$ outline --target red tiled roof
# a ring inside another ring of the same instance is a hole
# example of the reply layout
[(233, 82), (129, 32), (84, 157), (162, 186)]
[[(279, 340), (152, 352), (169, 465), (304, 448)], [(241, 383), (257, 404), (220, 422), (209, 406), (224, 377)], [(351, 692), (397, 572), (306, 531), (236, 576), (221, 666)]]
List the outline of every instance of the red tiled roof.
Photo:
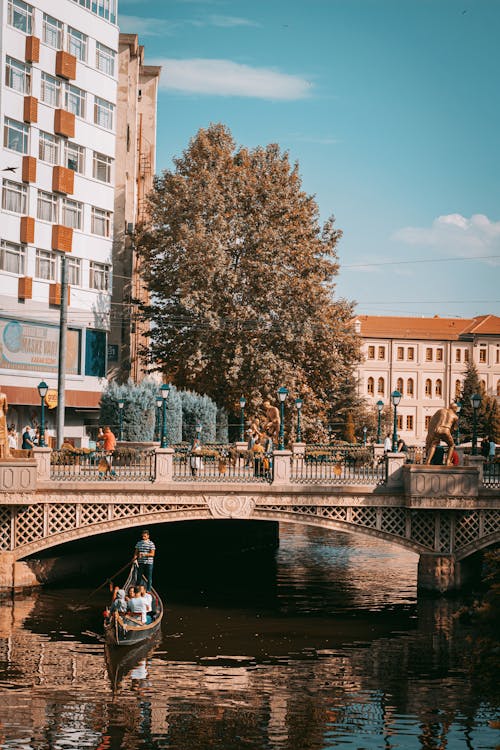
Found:
[(442, 318), (438, 316), (427, 318), (387, 316), (376, 316), (360, 315), (355, 318), (360, 324), (360, 335), (364, 338), (387, 338), (410, 339), (439, 340), (457, 340), (463, 334), (485, 335), (492, 334), (500, 335), (500, 317), (489, 315), (469, 319), (457, 318)]

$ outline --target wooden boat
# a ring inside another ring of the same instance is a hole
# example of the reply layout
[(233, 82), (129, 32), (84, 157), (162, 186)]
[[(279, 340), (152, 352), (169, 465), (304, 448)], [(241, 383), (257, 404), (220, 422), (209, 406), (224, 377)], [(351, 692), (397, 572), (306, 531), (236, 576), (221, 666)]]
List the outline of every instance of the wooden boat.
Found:
[[(115, 611), (104, 621), (104, 633), (106, 643), (111, 646), (129, 646), (138, 644), (142, 642), (151, 640), (160, 630), (164, 609), (163, 604), (154, 587), (151, 591), (153, 599), (152, 618), (150, 623), (144, 624), (140, 623), (137, 618), (125, 614), (121, 614)], [(133, 586), (136, 579), (136, 566), (132, 565), (128, 578), (123, 587), (127, 591), (130, 586)]]
[(161, 638), (159, 632), (151, 640), (147, 640), (135, 645), (130, 646), (117, 649), (110, 645), (105, 644), (105, 659), (108, 673), (113, 689), (115, 693), (121, 682), (143, 659), (147, 659), (152, 654), (158, 645)]

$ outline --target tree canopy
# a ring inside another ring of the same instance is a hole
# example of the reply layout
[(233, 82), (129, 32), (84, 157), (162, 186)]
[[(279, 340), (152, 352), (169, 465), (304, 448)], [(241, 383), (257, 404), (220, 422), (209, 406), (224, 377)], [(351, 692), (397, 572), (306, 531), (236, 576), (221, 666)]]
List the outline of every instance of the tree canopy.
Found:
[(337, 245), (341, 236), (332, 216), (321, 226), (316, 200), (303, 191), (298, 169), (276, 144), (250, 149), (236, 146), (229, 129), (219, 123), (198, 132), (171, 171), (166, 169), (156, 180), (150, 199), (151, 224), (143, 229), (136, 240), (143, 257), (144, 281), (150, 293), (150, 302), (142, 312), (152, 322), (150, 345), (147, 354), (151, 368), (162, 370), (177, 386), (208, 394), (219, 405), (234, 413), (241, 393), (247, 398), (247, 409), (251, 414), (269, 396), (274, 399), (277, 386), (286, 385), (292, 397), (304, 398), (303, 426), (317, 434), (327, 422), (327, 413), (347, 406), (341, 385), (352, 380), (352, 370), (359, 357), (359, 343), (352, 324), (353, 306), (344, 299), (334, 299), (334, 280), (338, 272)]

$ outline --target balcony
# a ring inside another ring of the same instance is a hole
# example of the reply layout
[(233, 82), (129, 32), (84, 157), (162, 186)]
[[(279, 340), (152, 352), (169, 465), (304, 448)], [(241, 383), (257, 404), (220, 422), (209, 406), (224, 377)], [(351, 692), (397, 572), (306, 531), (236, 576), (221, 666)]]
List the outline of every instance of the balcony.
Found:
[(33, 36), (27, 36), (25, 44), (25, 58), (27, 62), (38, 63), (40, 58), (40, 38)]
[(53, 192), (56, 192), (66, 194), (73, 194), (74, 190), (74, 171), (62, 166), (56, 166), (53, 168), (52, 187)]
[(37, 162), (35, 157), (29, 156), (23, 156), (22, 165), (22, 181), (28, 183), (32, 182), (36, 182), (37, 166)]
[(69, 138), (74, 138), (75, 134), (75, 116), (74, 114), (61, 109), (56, 109), (54, 117), (54, 133)]
[(27, 216), (22, 216), (20, 222), (20, 242), (23, 244), (34, 244), (35, 219), (33, 217)]
[(32, 299), (32, 277), (25, 276), (18, 279), (18, 299), (21, 300)]
[[(49, 305), (57, 306), (61, 305), (61, 283), (53, 283), (49, 285)], [(68, 284), (68, 290), (67, 301), (68, 307), (70, 304), (70, 287)]]
[(51, 245), (52, 249), (64, 252), (71, 252), (72, 248), (73, 228), (60, 225), (53, 225), (52, 230), (52, 243)]
[(24, 122), (35, 123), (38, 121), (38, 98), (31, 96), (26, 96), (24, 99), (24, 103), (23, 118)]
[(74, 80), (76, 77), (76, 57), (65, 51), (57, 51), (56, 60), (56, 75), (57, 75), (69, 80)]

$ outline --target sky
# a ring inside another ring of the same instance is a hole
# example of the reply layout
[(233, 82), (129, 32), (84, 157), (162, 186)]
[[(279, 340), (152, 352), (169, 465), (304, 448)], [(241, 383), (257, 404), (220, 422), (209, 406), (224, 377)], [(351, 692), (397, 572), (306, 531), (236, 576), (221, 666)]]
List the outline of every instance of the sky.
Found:
[(355, 301), (358, 314), (471, 317), (500, 311), (500, 0), (193, 0), (119, 0), (120, 31), (137, 34), (145, 49), (145, 64), (162, 65), (158, 103), (157, 171), (173, 168), (173, 158), (180, 156), (199, 129), (219, 122), (228, 126), (237, 144), (250, 148), (275, 142), (298, 164), (304, 191), (315, 196), (322, 222), (333, 214), (343, 235), (340, 245), (336, 296)]

